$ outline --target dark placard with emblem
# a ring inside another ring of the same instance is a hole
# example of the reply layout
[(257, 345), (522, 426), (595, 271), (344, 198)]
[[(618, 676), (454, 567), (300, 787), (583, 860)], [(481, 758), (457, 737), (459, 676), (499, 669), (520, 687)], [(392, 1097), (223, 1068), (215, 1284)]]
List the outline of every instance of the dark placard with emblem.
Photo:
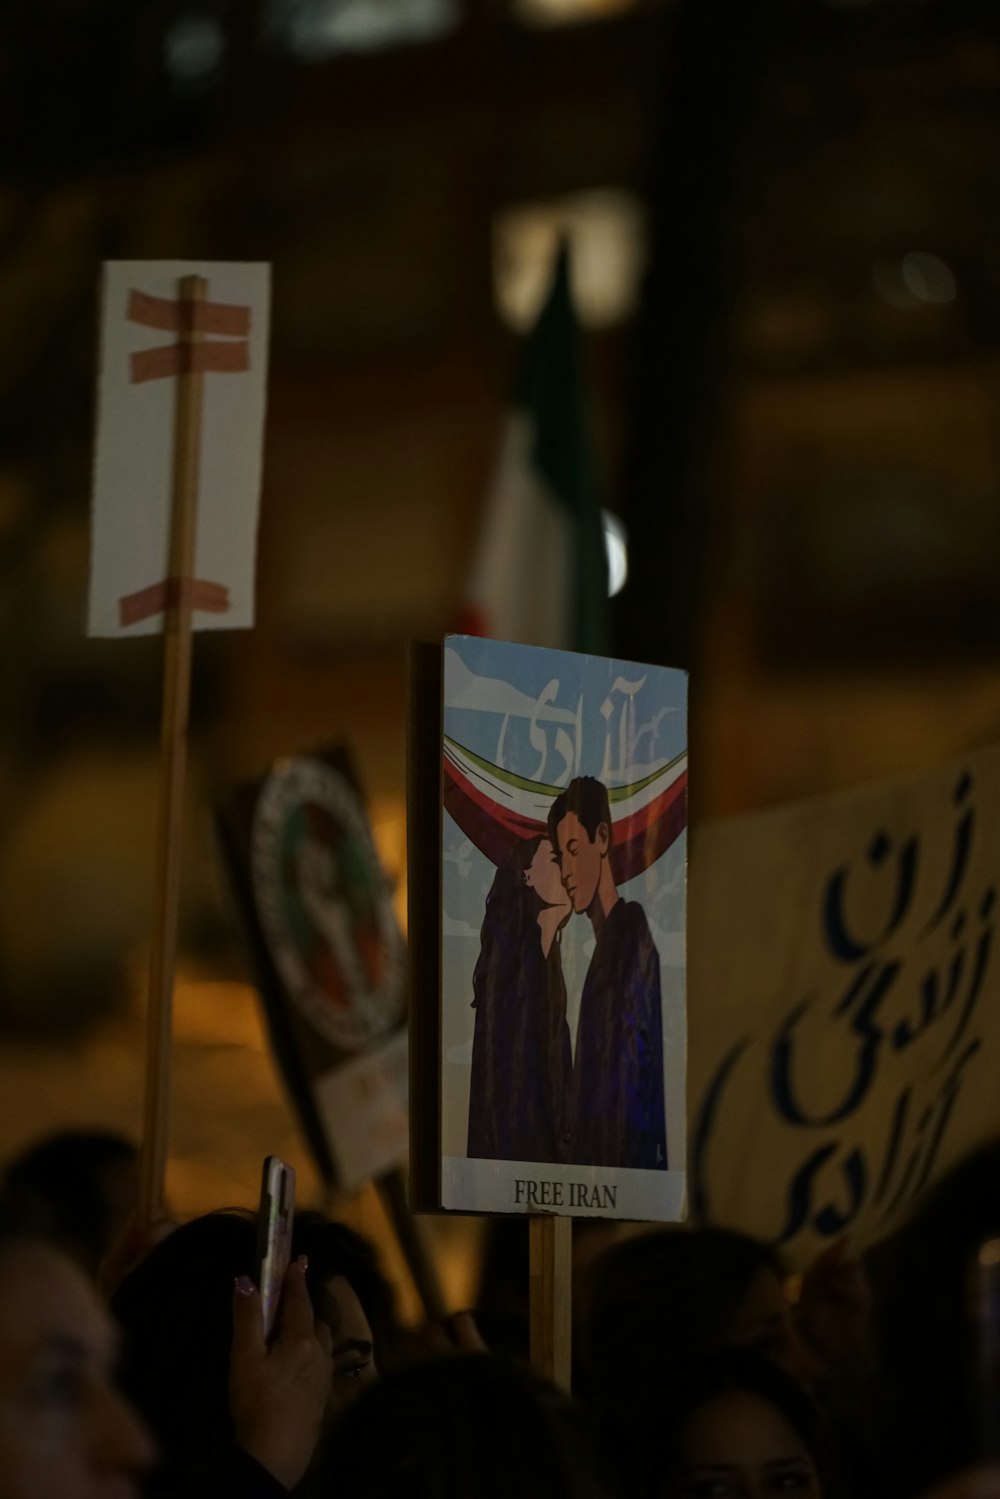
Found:
[(344, 749), (280, 760), (262, 780), (238, 788), (218, 815), (222, 848), (255, 968), (273, 1050), (323, 1178), (347, 1192), (399, 1166), (407, 1154), (407, 1050), (405, 1020), (406, 973), (403, 939), (393, 910), (390, 885), (381, 867), (351, 761)]

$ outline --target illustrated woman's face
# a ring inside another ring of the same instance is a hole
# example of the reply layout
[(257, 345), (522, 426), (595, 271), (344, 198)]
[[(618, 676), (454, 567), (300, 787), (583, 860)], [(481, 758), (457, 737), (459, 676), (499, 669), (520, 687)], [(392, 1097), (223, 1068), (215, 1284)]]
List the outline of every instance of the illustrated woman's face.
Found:
[(525, 872), (525, 883), (535, 890), (541, 900), (548, 906), (557, 906), (569, 909), (570, 902), (563, 884), (560, 867), (551, 842), (544, 838), (539, 844), (531, 863)]
[(720, 1396), (694, 1411), (684, 1429), (678, 1466), (664, 1491), (664, 1499), (823, 1499), (819, 1476), (808, 1449), (778, 1409), (760, 1396), (740, 1391)]

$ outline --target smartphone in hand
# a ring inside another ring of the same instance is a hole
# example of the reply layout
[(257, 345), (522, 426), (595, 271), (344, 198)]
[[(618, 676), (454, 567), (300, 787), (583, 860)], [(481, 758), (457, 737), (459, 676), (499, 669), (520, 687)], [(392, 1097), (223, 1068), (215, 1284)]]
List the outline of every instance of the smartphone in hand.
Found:
[(271, 1338), (287, 1269), (290, 1261), (295, 1199), (295, 1173), (293, 1168), (277, 1156), (269, 1156), (264, 1159), (258, 1215), (258, 1230), (256, 1260), (256, 1277), (262, 1308), (265, 1340)]
[(971, 1259), (969, 1283), (972, 1344), (972, 1375), (979, 1455), (983, 1460), (1000, 1460), (1000, 1232), (982, 1239)]

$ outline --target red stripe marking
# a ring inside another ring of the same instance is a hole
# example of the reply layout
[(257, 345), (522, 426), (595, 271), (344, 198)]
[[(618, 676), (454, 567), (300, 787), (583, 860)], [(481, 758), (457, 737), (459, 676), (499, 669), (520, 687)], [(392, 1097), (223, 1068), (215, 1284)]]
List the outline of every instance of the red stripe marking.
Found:
[(533, 836), (544, 828), (544, 821), (532, 819), (503, 807), (478, 788), (453, 766), (446, 765), (445, 774), (453, 783), (456, 792), (514, 837), (525, 838)]
[(132, 353), (130, 357), (132, 384), (189, 372), (216, 372), (239, 373), (249, 369), (248, 344), (241, 342), (228, 343), (205, 342), (197, 344), (175, 344)]
[(622, 884), (650, 868), (671, 845), (687, 826), (687, 773), (662, 797), (649, 805), (646, 814), (656, 807), (656, 816), (644, 826), (637, 826), (626, 842), (620, 844), (615, 836), (611, 857), (613, 874), (616, 884)]
[(460, 606), (455, 624), (455, 633), (471, 636), (485, 637), (488, 633), (488, 625), (485, 613), (479, 606), (466, 602)]
[[(644, 807), (612, 824), (612, 867), (616, 883), (622, 884), (644, 871), (657, 861), (687, 826), (687, 771), (683, 771), (673, 783)], [(505, 809), (479, 788), (447, 757), (444, 761), (444, 806), (456, 823), (479, 850), (495, 864), (500, 865), (519, 840), (547, 833), (546, 824)]]
[(445, 808), (472, 843), (493, 863), (499, 865), (519, 841), (545, 832), (545, 823), (526, 818), (512, 811), (508, 813), (478, 788), (455, 766), (446, 760), (444, 764), (444, 782), (443, 799)]
[[(625, 817), (612, 822), (612, 842), (614, 849), (632, 843), (644, 835), (650, 824), (666, 815), (672, 803), (686, 796), (688, 773), (685, 769), (673, 782), (643, 807)], [(444, 761), (445, 774), (454, 781), (461, 792), (502, 825), (517, 831), (519, 837), (533, 837), (545, 824), (512, 811), (507, 812), (503, 805), (481, 790), (454, 761), (446, 757)]]
[(130, 626), (184, 603), (190, 604), (191, 608), (215, 614), (227, 613), (230, 608), (229, 588), (217, 583), (201, 580), (170, 578), (121, 598), (119, 602), (119, 618), (122, 627)]
[(179, 331), (182, 326), (197, 332), (240, 338), (248, 337), (251, 324), (251, 310), (249, 306), (202, 301), (186, 301), (182, 299), (167, 299), (132, 289), (129, 294), (126, 315), (128, 320), (163, 331)]
[(463, 795), (491, 816), (493, 820), (515, 832), (517, 836), (524, 838), (531, 837), (544, 828), (544, 822), (530, 818), (504, 806), (479, 788), (456, 764), (446, 758), (444, 762), (445, 775), (451, 778)]
[(663, 815), (670, 804), (687, 791), (687, 771), (685, 770), (668, 786), (644, 806), (625, 817), (613, 822), (613, 845), (618, 846), (632, 841), (644, 831), (654, 820)]

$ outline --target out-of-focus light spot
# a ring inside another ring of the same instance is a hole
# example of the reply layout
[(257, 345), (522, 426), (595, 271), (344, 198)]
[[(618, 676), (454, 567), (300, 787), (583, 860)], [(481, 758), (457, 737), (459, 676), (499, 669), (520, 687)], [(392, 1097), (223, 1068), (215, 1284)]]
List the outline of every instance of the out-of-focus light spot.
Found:
[(937, 256), (926, 252), (909, 252), (903, 259), (901, 271), (903, 281), (913, 297), (922, 302), (940, 304), (948, 303), (956, 299), (957, 289), (955, 278), (947, 264)]
[(920, 304), (946, 304), (956, 300), (957, 286), (953, 272), (944, 261), (929, 252), (915, 251), (907, 254), (900, 260), (885, 258), (878, 260), (873, 267), (872, 278), (876, 292), (890, 305), (901, 308), (912, 308)]
[(207, 81), (218, 69), (224, 60), (226, 51), (226, 37), (223, 27), (215, 17), (201, 15), (187, 15), (176, 20), (166, 34), (163, 45), (164, 65), (171, 78), (181, 84), (197, 84)]
[(645, 217), (640, 203), (628, 192), (608, 189), (583, 193), (543, 203), (516, 207), (500, 214), (494, 222), (494, 293), (499, 311), (506, 323), (523, 332), (537, 319), (549, 287), (559, 239), (569, 240), (574, 302), (582, 323), (592, 327), (612, 326), (625, 320), (635, 308), (646, 257)]
[(627, 548), (627, 537), (625, 529), (619, 518), (605, 509), (602, 513), (607, 558), (608, 576), (608, 596), (613, 597), (621, 591), (627, 581), (628, 573)]
[(513, 0), (513, 14), (520, 20), (530, 25), (541, 26), (555, 26), (597, 20), (624, 13), (634, 8), (635, 0)]
[(872, 271), (872, 281), (876, 291), (884, 301), (895, 307), (912, 307), (916, 300), (903, 279), (901, 262), (893, 259), (882, 258), (875, 262)]
[(327, 58), (339, 52), (368, 52), (390, 46), (431, 41), (451, 30), (460, 20), (459, 0), (303, 0), (293, 6), (284, 26), (289, 50), (306, 61)]

